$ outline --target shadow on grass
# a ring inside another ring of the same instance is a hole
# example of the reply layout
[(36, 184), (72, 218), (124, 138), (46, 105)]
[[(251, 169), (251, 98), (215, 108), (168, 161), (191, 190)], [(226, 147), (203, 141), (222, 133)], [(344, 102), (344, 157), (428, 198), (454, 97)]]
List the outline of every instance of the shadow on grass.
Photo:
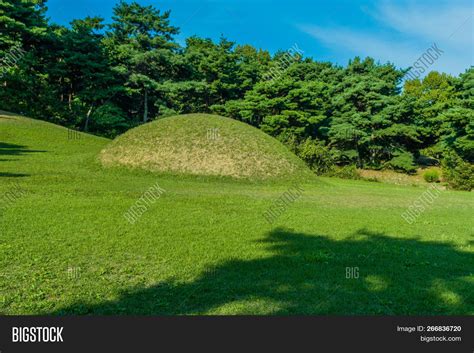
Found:
[(17, 173), (0, 172), (0, 177), (24, 177), (29, 176), (29, 174)]
[(26, 146), (14, 144), (0, 142), (0, 156), (15, 155), (23, 155), (28, 153), (32, 153), (45, 152), (47, 151), (41, 150), (36, 150), (28, 149)]
[(340, 314), (381, 314), (396, 315), (473, 314), (474, 304), (471, 297), (473, 292), (472, 271), (474, 267), (474, 257), (472, 253), (459, 251), (450, 244), (438, 242), (396, 238), (362, 229), (345, 240), (336, 241), (325, 236), (296, 233), (283, 229), (275, 229), (262, 241), (268, 246), (269, 256), (253, 260), (231, 259), (208, 269), (192, 282), (167, 281), (148, 288), (123, 289), (117, 300), (93, 304), (80, 302), (52, 313), (52, 315), (83, 314), (127, 314), (162, 315), (201, 314), (228, 304), (243, 314)]
[[(24, 155), (30, 153), (34, 153), (45, 152), (47, 151), (41, 150), (36, 150), (28, 149), (26, 146), (1, 142), (0, 143), (0, 156), (19, 156)], [(4, 172), (0, 172), (0, 177), (24, 177), (29, 176), (29, 174), (17, 173)], [(4, 162), (13, 161), (17, 159), (9, 159), (1, 158), (0, 162)]]

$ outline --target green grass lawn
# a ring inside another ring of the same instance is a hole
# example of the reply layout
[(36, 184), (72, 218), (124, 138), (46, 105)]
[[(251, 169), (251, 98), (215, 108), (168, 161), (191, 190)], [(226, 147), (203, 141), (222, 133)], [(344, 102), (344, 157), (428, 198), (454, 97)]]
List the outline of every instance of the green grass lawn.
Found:
[[(268, 224), (262, 213), (292, 185), (292, 181), (252, 182), (200, 177), (181, 177), (101, 167), (96, 157), (109, 140), (81, 134), (79, 139), (69, 139), (65, 128), (29, 119), (4, 116), (0, 118), (0, 196), (19, 186), (25, 193), (4, 207), (0, 217), (0, 314), (342, 314), (474, 314), (473, 193), (443, 191), (437, 200), (410, 226), (401, 217), (401, 213), (425, 191), (425, 187), (405, 187), (378, 183), (321, 178), (308, 179), (301, 184), (304, 192), (273, 225)], [(157, 183), (166, 191), (133, 226), (122, 216), (145, 191)], [(355, 268), (356, 278), (346, 278), (347, 268)]]

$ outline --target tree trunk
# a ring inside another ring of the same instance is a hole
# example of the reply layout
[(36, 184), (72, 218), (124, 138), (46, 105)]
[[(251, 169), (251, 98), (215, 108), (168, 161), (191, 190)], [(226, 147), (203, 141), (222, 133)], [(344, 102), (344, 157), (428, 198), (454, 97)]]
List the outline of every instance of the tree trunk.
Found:
[(86, 133), (88, 130), (89, 120), (93, 107), (94, 106), (91, 106), (88, 111), (86, 116), (86, 120), (84, 130)]
[(73, 90), (73, 85), (71, 82), (70, 86), (70, 90), (68, 100), (69, 110), (72, 111), (72, 105), (73, 93), (74, 95)]
[(144, 97), (144, 109), (143, 118), (143, 122), (146, 123), (148, 119), (148, 94), (146, 89), (145, 88)]

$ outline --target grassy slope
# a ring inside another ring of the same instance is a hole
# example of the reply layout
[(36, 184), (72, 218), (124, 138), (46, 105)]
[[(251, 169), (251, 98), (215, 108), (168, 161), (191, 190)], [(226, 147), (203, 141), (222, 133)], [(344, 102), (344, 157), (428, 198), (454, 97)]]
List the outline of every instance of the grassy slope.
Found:
[[(425, 190), (420, 188), (322, 178), (304, 183), (305, 192), (271, 228), (261, 215), (289, 186), (291, 182), (254, 183), (196, 178), (180, 178), (135, 171), (103, 170), (95, 160), (98, 152), (107, 144), (107, 140), (85, 135), (79, 140), (68, 140), (66, 129), (46, 123), (9, 117), (0, 119), (0, 196), (17, 183), (28, 192), (6, 208), (0, 217), (0, 313), (12, 314), (85, 313), (183, 314), (207, 313), (222, 314), (468, 314), (474, 314), (472, 270), (474, 266), (472, 213), (474, 202), (472, 193), (444, 191), (432, 206), (412, 225), (405, 223), (399, 215)], [(127, 223), (122, 214), (156, 181), (167, 191), (134, 226)], [(346, 267), (359, 267), (359, 279), (346, 279)], [(77, 275), (71, 278), (68, 268), (75, 268)]]
[[(235, 120), (214, 115), (202, 114), (188, 114), (161, 119), (135, 128), (120, 136), (101, 153), (101, 160), (106, 165), (125, 165), (131, 167), (163, 172), (186, 173), (196, 175), (227, 176), (239, 178), (264, 179), (293, 175), (310, 174), (309, 169), (284, 146), (276, 140), (257, 129), (241, 122)], [(211, 136), (213, 131), (217, 132), (215, 136)]]

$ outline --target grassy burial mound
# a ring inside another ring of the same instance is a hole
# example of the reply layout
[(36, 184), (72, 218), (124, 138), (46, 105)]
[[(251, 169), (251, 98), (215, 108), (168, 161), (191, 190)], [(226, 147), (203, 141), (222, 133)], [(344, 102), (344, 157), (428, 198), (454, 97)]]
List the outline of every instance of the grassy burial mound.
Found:
[(100, 153), (100, 160), (104, 166), (123, 166), (148, 170), (150, 171), (215, 176), (227, 176), (237, 178), (265, 179), (309, 175), (309, 171), (303, 162), (278, 141), (255, 128), (241, 122), (220, 116), (204, 114), (190, 114), (164, 118), (135, 128), (118, 137)]

